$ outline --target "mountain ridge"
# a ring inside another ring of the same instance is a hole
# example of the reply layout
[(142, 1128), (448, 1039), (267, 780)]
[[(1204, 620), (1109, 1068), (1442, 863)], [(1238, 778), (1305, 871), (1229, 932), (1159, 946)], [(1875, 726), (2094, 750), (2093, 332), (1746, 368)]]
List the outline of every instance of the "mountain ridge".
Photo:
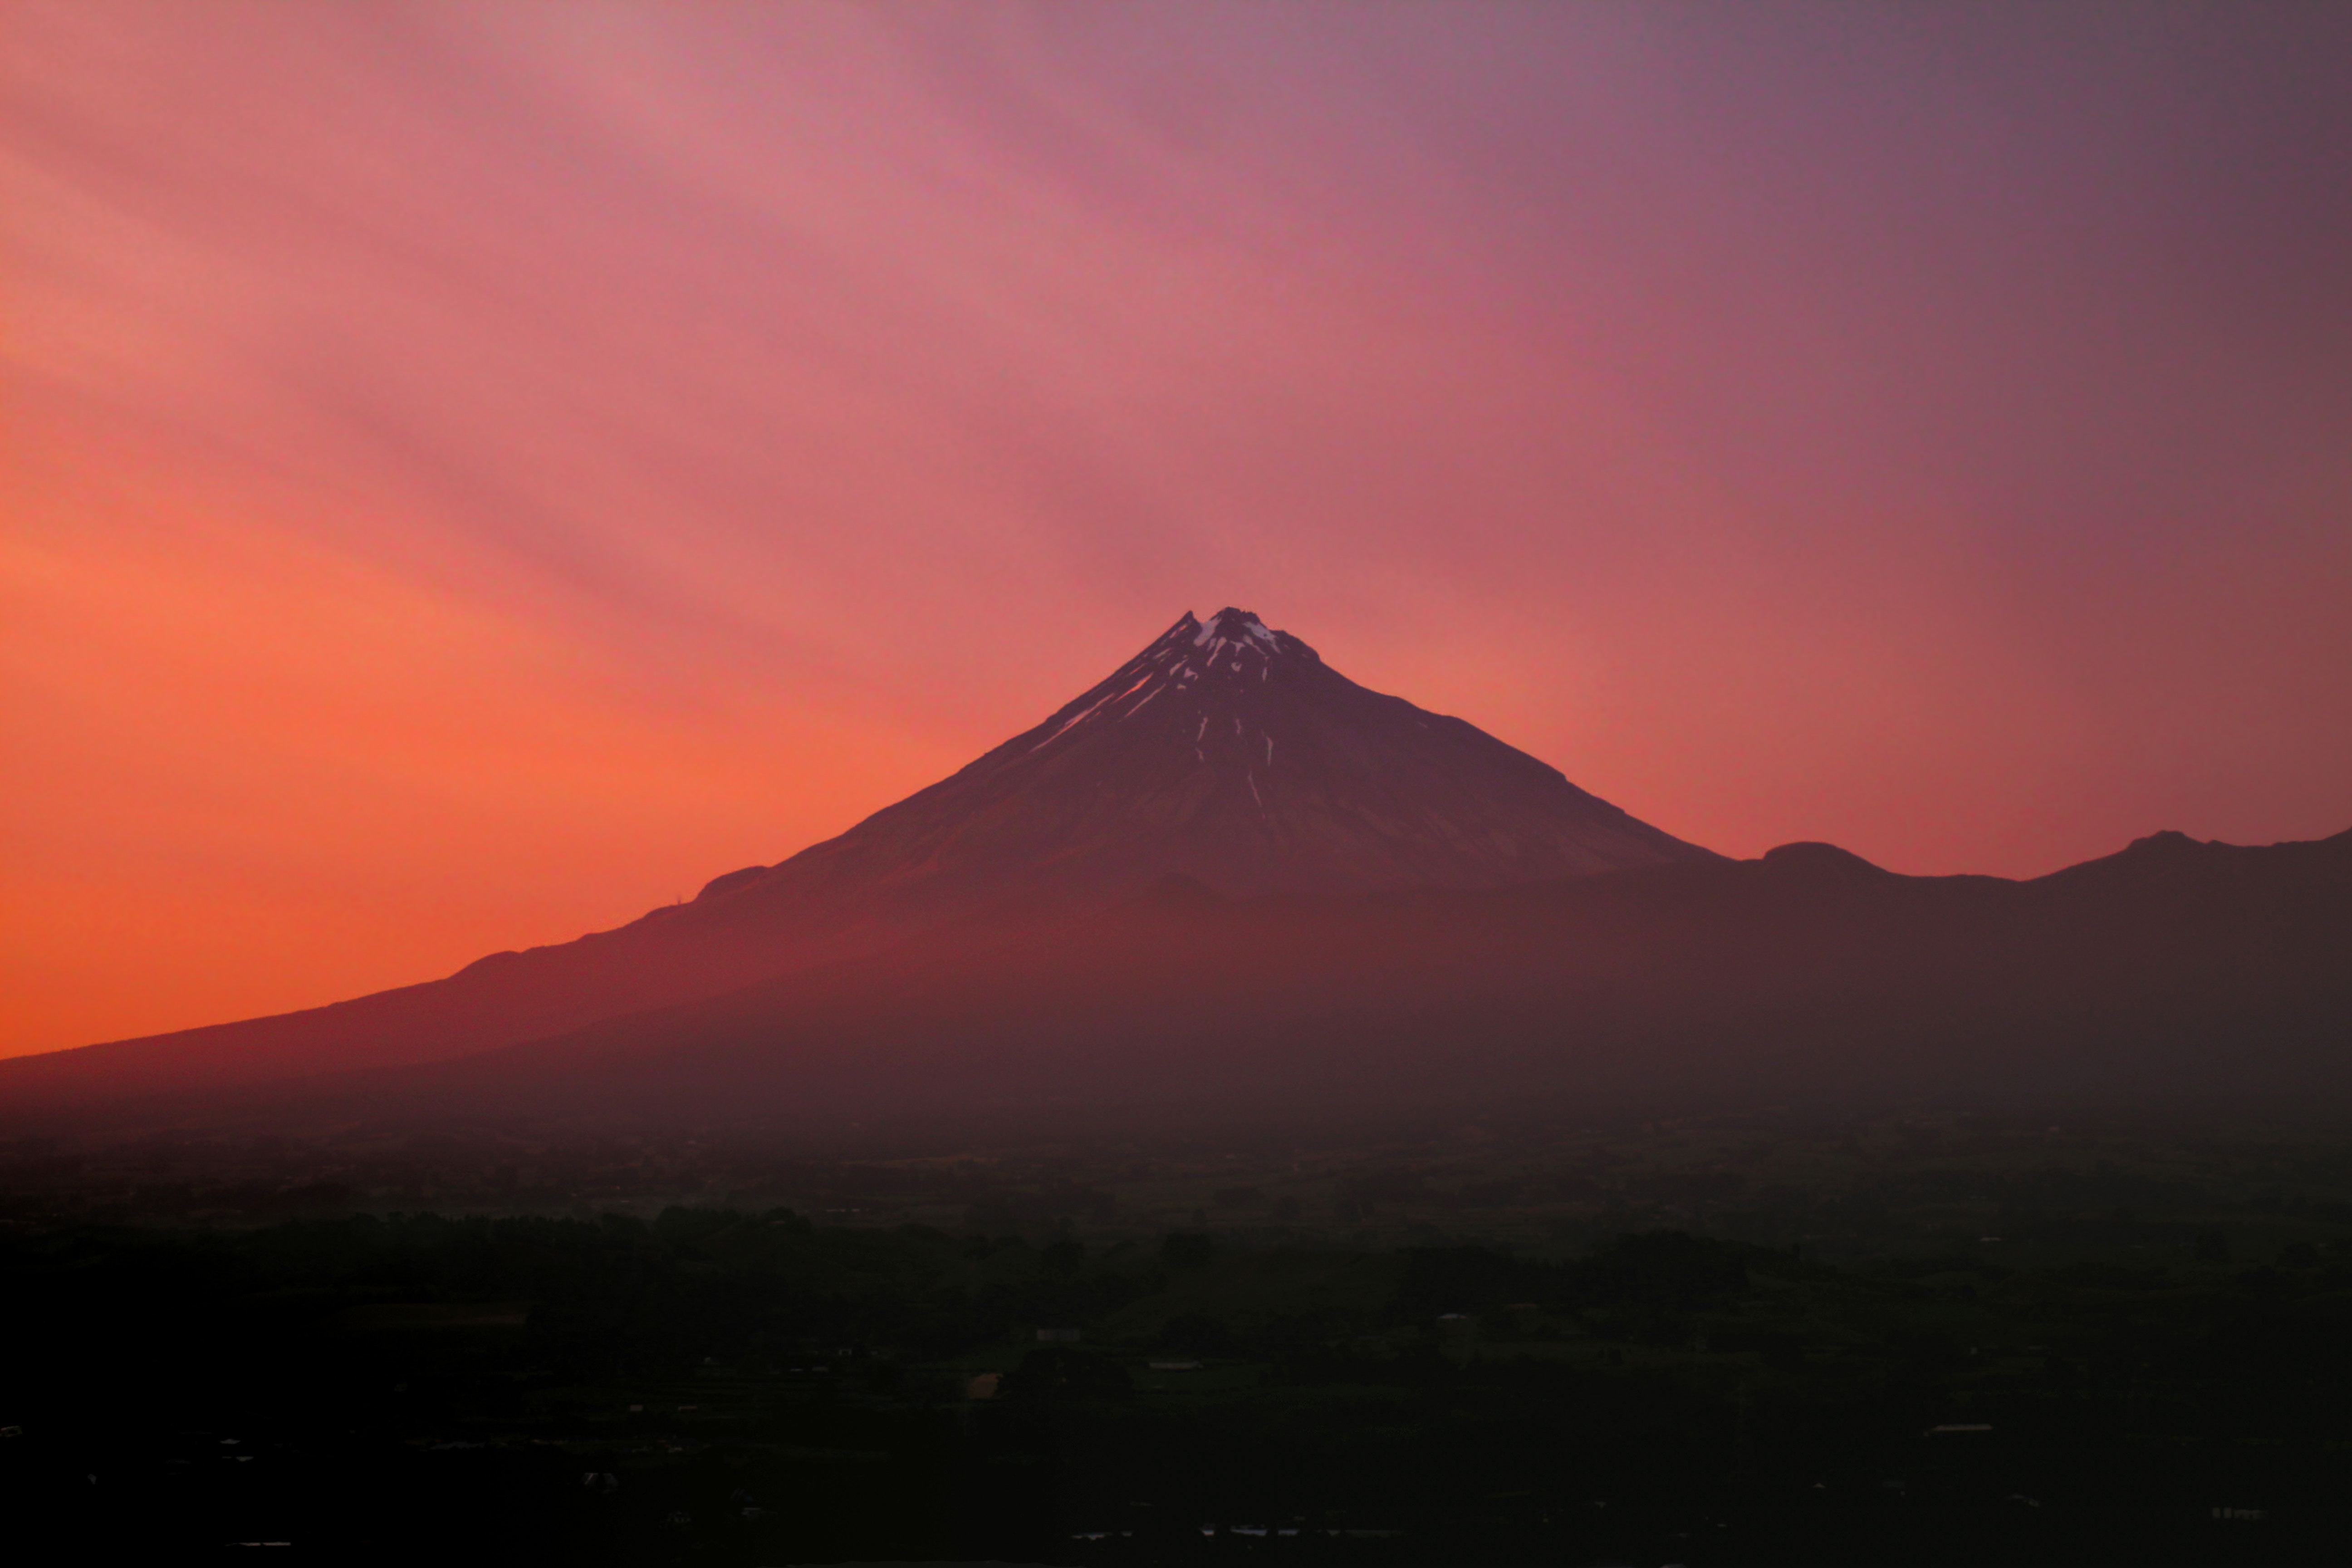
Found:
[[(1271, 894), (1238, 899), (1171, 879), (1104, 910), (1010, 924), (972, 917), (883, 951), (796, 972), (728, 994), (449, 1060), (150, 1102), (135, 1115), (305, 1124), (768, 1125), (814, 1136), (890, 1121), (1075, 1116), (1092, 1126), (1120, 1105), (1334, 1112), (1370, 1105), (1581, 1103), (1628, 1094), (1838, 1104), (1860, 1097), (2063, 1094), (2091, 1085), (2157, 1098), (2283, 1092), (2332, 1104), (2352, 1089), (2352, 831), (2328, 839), (2260, 847), (2194, 842), (2128, 850), (2033, 879), (1901, 876), (1829, 847), (1491, 889), (1410, 888), (1338, 897)], [(2150, 874), (2173, 892), (2149, 899)]]

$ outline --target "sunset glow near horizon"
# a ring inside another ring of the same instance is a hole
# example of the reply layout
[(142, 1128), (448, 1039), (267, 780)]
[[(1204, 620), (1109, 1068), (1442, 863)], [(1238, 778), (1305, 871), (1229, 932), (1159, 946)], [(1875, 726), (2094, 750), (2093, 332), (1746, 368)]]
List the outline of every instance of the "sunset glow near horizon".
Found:
[(487, 952), (571, 938), (826, 837), (1045, 717), (1190, 610), (1251, 607), (1364, 684), (1468, 719), (1664, 830), (1733, 855), (1826, 838), (1898, 871), (2038, 875), (2165, 827), (2244, 843), (2325, 836), (2352, 825), (2352, 9), (2287, 6), (307, 5), (0, 5), (0, 397), (5, 397), (5, 1055), (302, 1007), (442, 974)]

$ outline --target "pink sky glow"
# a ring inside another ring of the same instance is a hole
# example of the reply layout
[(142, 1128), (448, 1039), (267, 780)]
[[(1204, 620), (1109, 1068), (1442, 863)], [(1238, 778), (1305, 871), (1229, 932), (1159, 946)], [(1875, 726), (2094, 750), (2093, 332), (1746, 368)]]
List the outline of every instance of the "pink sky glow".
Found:
[(279, 1011), (445, 973), (485, 952), (571, 938), (832, 834), (1045, 715), (1191, 608), (1253, 607), (1364, 683), (1469, 719), (1652, 823), (1733, 855), (1822, 837), (1900, 871), (2040, 874), (2160, 828), (2253, 843), (2352, 827), (2352, 7), (2127, 5), (390, 5), (0, 0), (0, 698), (5, 712), (0, 1055)]

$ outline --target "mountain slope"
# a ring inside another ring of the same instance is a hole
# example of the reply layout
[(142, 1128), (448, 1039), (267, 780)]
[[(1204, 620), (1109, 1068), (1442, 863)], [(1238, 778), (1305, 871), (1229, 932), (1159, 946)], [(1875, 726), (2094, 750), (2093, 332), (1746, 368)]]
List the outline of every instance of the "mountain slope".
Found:
[(712, 880), (693, 901), (569, 943), (488, 957), (448, 978), (299, 1013), (0, 1062), (0, 1101), (27, 1104), (436, 1060), (573, 1029), (598, 1020), (719, 994), (764, 979), (888, 947), (946, 921), (1097, 908), (1178, 873), (1231, 893), (1339, 893), (1398, 887), (1486, 888), (1614, 868), (1715, 859), (1578, 789), (1553, 769), (1464, 722), (1364, 689), (1328, 668), (1307, 644), (1230, 608), (1203, 624), (1189, 614), (1097, 687), (950, 777), (776, 866), (750, 868)]
[(1535, 1101), (1632, 1098), (1683, 1106), (1774, 1100), (1827, 1105), (1919, 1094), (2344, 1106), (2352, 1097), (2352, 832), (2319, 842), (2250, 848), (2158, 835), (2109, 858), (2032, 881), (1895, 876), (1827, 846), (1789, 846), (1755, 862), (1689, 864), (1493, 889), (1417, 889), (1341, 900), (1226, 900), (1170, 889), (1095, 918), (1000, 933), (941, 932), (890, 952), (646, 1019), (628, 1019), (419, 1075), (414, 1088), (446, 1104), (531, 1117), (798, 1125), (1030, 1114), (1084, 1125), (1119, 1108), (1180, 1105), (1214, 1120), (1238, 1110), (1382, 1114), (1453, 1104), (1490, 1113)]
[(1598, 1110), (1631, 1102), (1684, 1111), (1767, 1104), (1832, 1108), (1921, 1096), (2031, 1101), (2089, 1094), (2103, 1103), (2255, 1104), (2341, 1111), (2352, 1089), (2352, 833), (2254, 850), (2158, 835), (2115, 856), (2032, 881), (1895, 876), (1826, 845), (1790, 845), (1756, 861), (1694, 863), (1506, 888), (1234, 900), (1180, 882), (1097, 911), (948, 924), (885, 952), (793, 973), (726, 995), (444, 1063), (120, 1110), (115, 1115), (320, 1129), (360, 1123), (598, 1128), (751, 1127), (834, 1138), (933, 1128), (950, 1142), (1016, 1128), (1060, 1136), (1177, 1116), (1195, 1123)]
[(1402, 886), (1483, 887), (1716, 857), (1642, 823), (1571, 784), (1557, 771), (1465, 722), (1362, 688), (1326, 666), (1307, 644), (1231, 607), (1202, 624), (1189, 614), (1097, 687), (951, 776), (782, 865), (735, 873), (707, 889), (746, 902), (837, 889), (887, 901), (993, 895), (1035, 887), (1098, 892), (1139, 887), (1168, 874), (1187, 875), (1229, 893), (1339, 893)]

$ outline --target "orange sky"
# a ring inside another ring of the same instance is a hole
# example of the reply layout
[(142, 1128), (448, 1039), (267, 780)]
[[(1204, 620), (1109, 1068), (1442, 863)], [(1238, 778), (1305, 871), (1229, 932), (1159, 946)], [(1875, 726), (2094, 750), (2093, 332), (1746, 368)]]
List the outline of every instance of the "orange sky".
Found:
[(2305, 6), (869, 6), (0, 3), (0, 694), (5, 719), (0, 1055), (275, 1011), (443, 973), (488, 951), (572, 937), (828, 835), (1044, 716), (1190, 608), (1254, 607), (1364, 682), (1469, 718), (1664, 829), (1737, 855), (1819, 837), (1903, 870), (2040, 873), (2160, 827), (2254, 842), (2352, 827), (2352, 11)]

